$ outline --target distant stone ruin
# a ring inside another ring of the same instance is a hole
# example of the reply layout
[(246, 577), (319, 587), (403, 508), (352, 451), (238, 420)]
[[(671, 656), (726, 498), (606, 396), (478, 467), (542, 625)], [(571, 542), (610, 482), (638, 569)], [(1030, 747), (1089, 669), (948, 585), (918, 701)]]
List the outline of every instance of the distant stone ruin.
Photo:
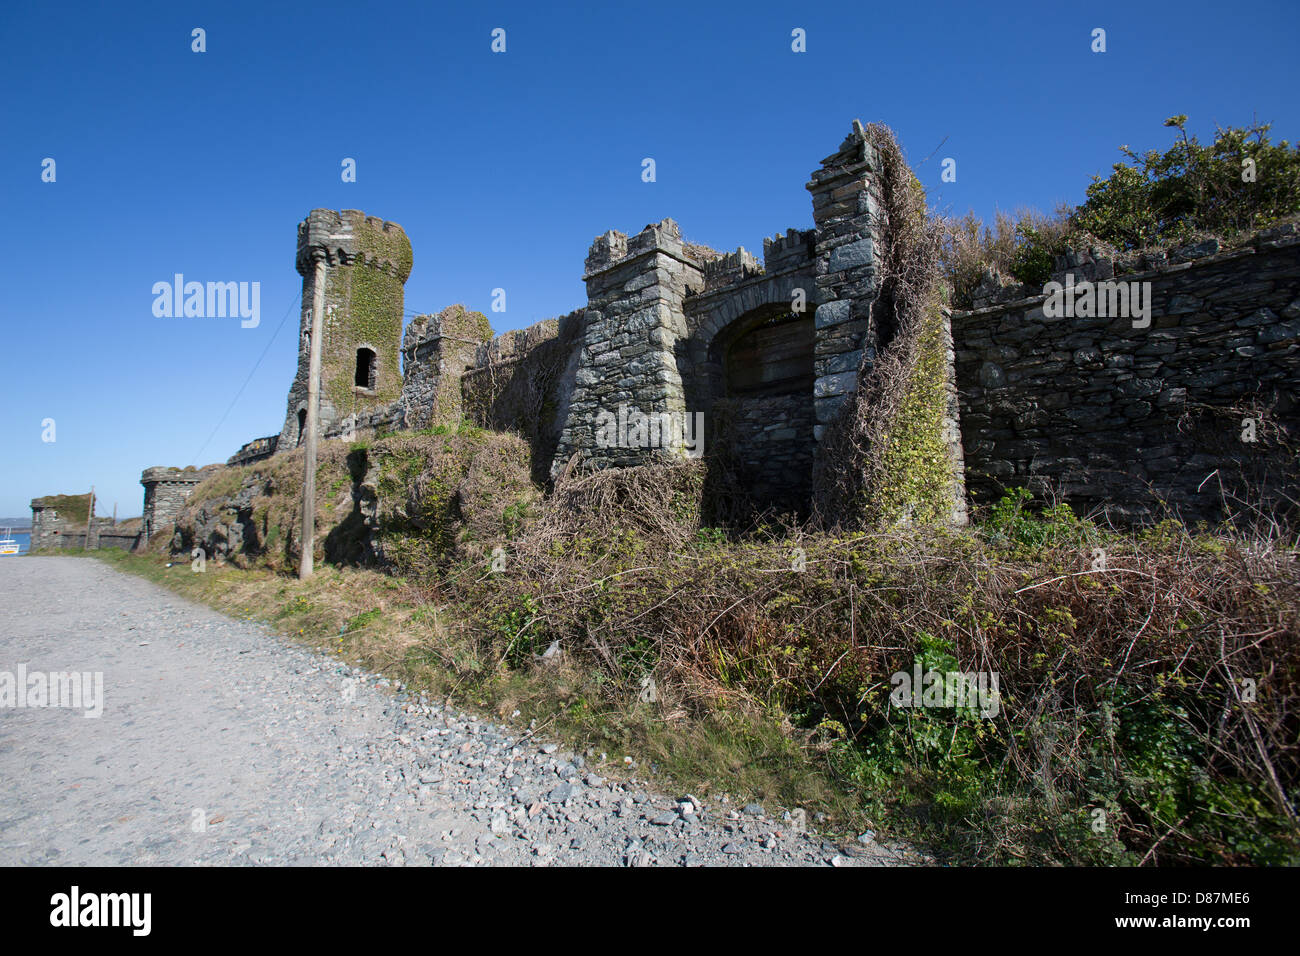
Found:
[(208, 466), (202, 469), (166, 467), (151, 467), (142, 472), (141, 483), (144, 487), (143, 521), (141, 530), (143, 539), (146, 543), (156, 532), (170, 530), (175, 519), (180, 513), (188, 496), (198, 484), (211, 474), (215, 466)]
[(30, 550), (34, 552), (65, 549), (81, 549), (94, 550), (111, 547), (130, 550), (137, 546), (141, 534), (132, 522), (116, 523), (112, 517), (89, 517), (91, 494), (76, 495), (51, 495), (31, 500), (32, 522), (30, 537)]

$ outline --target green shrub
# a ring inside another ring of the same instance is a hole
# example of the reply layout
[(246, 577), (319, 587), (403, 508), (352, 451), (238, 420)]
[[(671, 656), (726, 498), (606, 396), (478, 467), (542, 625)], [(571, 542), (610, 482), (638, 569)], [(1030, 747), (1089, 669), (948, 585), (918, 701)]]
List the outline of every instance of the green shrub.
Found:
[[(1131, 163), (1116, 163), (1109, 177), (1094, 176), (1081, 207), (1061, 206), (1052, 217), (1029, 209), (1012, 216), (998, 210), (990, 227), (969, 212), (963, 219), (943, 219), (943, 267), (953, 291), (953, 305), (970, 309), (973, 293), (986, 269), (1016, 279), (1034, 289), (1048, 282), (1057, 258), (1072, 247), (1111, 246), (1123, 251), (1182, 244), (1208, 234), (1230, 241), (1300, 212), (1300, 145), (1269, 141), (1269, 123), (1217, 129), (1212, 144), (1204, 145), (1186, 132), (1186, 115), (1166, 119), (1164, 126), (1178, 130), (1179, 139), (1165, 152), (1154, 149), (1140, 155), (1126, 145), (1119, 148)], [(1244, 179), (1246, 159), (1253, 163), (1253, 180)]]
[[(1125, 250), (1182, 243), (1206, 232), (1227, 239), (1268, 225), (1300, 211), (1300, 149), (1284, 140), (1275, 144), (1268, 139), (1269, 123), (1217, 129), (1212, 144), (1204, 145), (1186, 132), (1186, 115), (1169, 117), (1163, 125), (1178, 130), (1179, 138), (1167, 151), (1150, 150), (1141, 155), (1123, 145), (1120, 150), (1133, 164), (1116, 163), (1109, 178), (1095, 177), (1087, 192), (1087, 200), (1073, 216), (1073, 225)], [(1245, 161), (1254, 162), (1253, 181), (1243, 181)]]
[(1070, 506), (1064, 502), (1051, 505), (1034, 514), (1029, 507), (1034, 495), (1027, 489), (1020, 487), (1009, 490), (990, 510), (989, 517), (984, 527), (985, 534), (992, 544), (1032, 550), (1053, 547), (1095, 543), (1100, 537), (1097, 529), (1091, 523), (1077, 517)]

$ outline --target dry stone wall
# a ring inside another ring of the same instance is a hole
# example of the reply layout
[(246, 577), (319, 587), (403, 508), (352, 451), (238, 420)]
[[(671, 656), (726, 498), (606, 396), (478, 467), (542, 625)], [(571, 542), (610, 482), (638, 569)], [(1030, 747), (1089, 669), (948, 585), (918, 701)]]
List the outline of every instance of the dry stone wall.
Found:
[[(1267, 508), (1277, 504), (1278, 494), (1295, 494), (1295, 461), (1284, 445), (1300, 436), (1300, 235), (1290, 226), (1261, 234), (1246, 247), (1224, 252), (1215, 241), (1125, 262), (1075, 253), (1052, 278), (1060, 283), (1149, 283), (1149, 327), (1144, 317), (1053, 317), (1047, 296), (1040, 294), (952, 315), (967, 487), (976, 502), (988, 503), (1012, 485), (1053, 491), (1083, 509), (1101, 508), (1117, 519), (1145, 521), (1165, 514), (1161, 501), (1187, 519), (1220, 519), (1225, 498), (1245, 495), (1247, 486), (1264, 487)], [(983, 300), (998, 298), (998, 291), (984, 288)]]

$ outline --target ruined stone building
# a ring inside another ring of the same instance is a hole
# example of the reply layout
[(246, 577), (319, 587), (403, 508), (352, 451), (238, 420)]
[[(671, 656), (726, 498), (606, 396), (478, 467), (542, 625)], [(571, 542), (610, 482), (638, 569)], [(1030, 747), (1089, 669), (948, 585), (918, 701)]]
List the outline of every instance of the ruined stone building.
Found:
[(93, 506), (91, 494), (77, 495), (49, 495), (31, 500), (32, 519), (30, 551), (40, 551), (66, 549), (81, 549), (118, 548), (129, 551), (140, 541), (140, 531), (133, 527), (134, 521), (118, 525), (112, 517), (90, 517), (90, 510)]
[[(827, 428), (894, 333), (891, 305), (880, 296), (881, 254), (889, 224), (881, 206), (880, 161), (860, 123), (809, 177), (813, 226), (764, 239), (761, 258), (743, 248), (724, 253), (685, 241), (676, 223), (667, 218), (630, 236), (613, 230), (596, 237), (585, 259), (586, 304), (566, 315), (494, 337), (485, 317), (457, 306), (411, 320), (403, 335), (404, 286), (414, 259), (402, 227), (356, 211), (313, 210), (298, 228), (297, 267), (303, 278), (298, 367), (279, 434), (245, 444), (229, 461), (246, 464), (296, 446), (302, 438), (315, 262), (326, 263), (320, 426), (325, 439), (460, 422), (519, 432), (532, 445), (534, 478), (545, 483), (574, 459), (618, 467), (674, 459), (689, 453), (690, 425), (702, 419), (704, 456), (728, 455), (757, 504), (799, 510), (809, 499), (813, 466)], [(987, 503), (1009, 486), (1054, 487), (1083, 508), (1107, 507), (1136, 518), (1148, 513), (1147, 501), (1162, 497), (1193, 517), (1215, 515), (1218, 487), (1206, 477), (1273, 469), (1278, 460), (1239, 440), (1241, 409), (1264, 404), (1272, 422), (1295, 425), (1300, 399), (1300, 236), (1288, 225), (1228, 252), (1214, 244), (1124, 260), (1083, 255), (1062, 263), (1059, 274), (1149, 282), (1154, 320), (1139, 330), (1126, 318), (1057, 319), (1044, 314), (1042, 293), (1013, 285), (984, 287), (976, 309), (952, 314), (948, 370), (954, 395), (943, 426), (957, 475), (975, 501)], [(147, 528), (161, 529), (178, 508), (185, 479), (151, 468), (145, 475)]]
[[(456, 307), (412, 321), (400, 343), (404, 284), (412, 264), (411, 246), (399, 226), (353, 211), (316, 210), (299, 226), (297, 266), (304, 279), (298, 368), (280, 435), (245, 445), (230, 461), (249, 462), (300, 442), (304, 412), (315, 260), (327, 262), (320, 422), (324, 438), (395, 428), (425, 428), (466, 418), (484, 426), (520, 430), (534, 446), (534, 473), (544, 481), (575, 456), (600, 464), (624, 466), (682, 457), (697, 421), (703, 423), (703, 452), (723, 447), (746, 469), (755, 500), (791, 507), (807, 499), (816, 442), (855, 384), (862, 362), (879, 344), (883, 329), (876, 305), (879, 213), (872, 151), (859, 124), (808, 182), (815, 226), (764, 239), (762, 260), (743, 248), (727, 254), (685, 241), (672, 219), (653, 224), (631, 237), (613, 230), (596, 238), (584, 263), (587, 305), (567, 315), (494, 338), (485, 317)], [(631, 433), (609, 442), (599, 433), (603, 415), (617, 423), (632, 422)], [(635, 423), (645, 416), (650, 426), (638, 434)]]

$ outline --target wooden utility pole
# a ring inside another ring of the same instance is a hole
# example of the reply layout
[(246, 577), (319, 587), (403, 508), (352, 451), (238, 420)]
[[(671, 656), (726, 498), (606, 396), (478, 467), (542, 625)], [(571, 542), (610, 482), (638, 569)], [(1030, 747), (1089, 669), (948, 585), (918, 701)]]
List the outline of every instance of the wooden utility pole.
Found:
[(94, 486), (92, 485), (90, 492), (89, 501), (88, 514), (85, 537), (83, 544), (84, 549), (90, 550), (91, 528), (93, 519), (95, 500)]
[(326, 273), (326, 265), (323, 256), (315, 260), (312, 308), (312, 322), (309, 347), (310, 352), (307, 388), (307, 405), (305, 422), (306, 436), (302, 511), (301, 552), (299, 572), (299, 579), (310, 577), (313, 572), (315, 485), (319, 404), (319, 386)]

